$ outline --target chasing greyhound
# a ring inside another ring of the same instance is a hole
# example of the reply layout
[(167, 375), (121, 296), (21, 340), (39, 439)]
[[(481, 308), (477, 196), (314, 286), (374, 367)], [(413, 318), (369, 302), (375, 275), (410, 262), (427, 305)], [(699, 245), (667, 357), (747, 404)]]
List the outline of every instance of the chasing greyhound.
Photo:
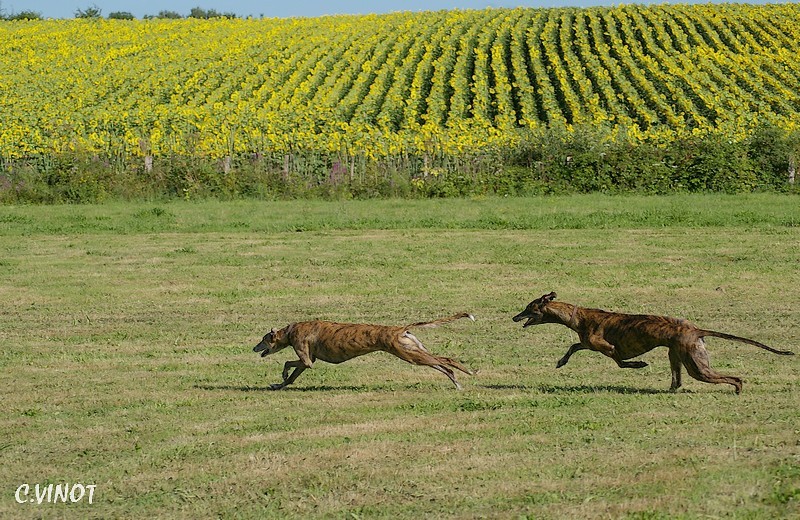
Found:
[(709, 336), (747, 343), (780, 355), (794, 355), (791, 351), (777, 350), (756, 341), (715, 331), (701, 329), (686, 320), (664, 316), (623, 314), (581, 307), (566, 303), (554, 302), (557, 293), (551, 292), (533, 301), (520, 313), (513, 318), (514, 322), (527, 320), (522, 327), (546, 323), (556, 323), (564, 325), (578, 333), (580, 342), (572, 345), (557, 364), (557, 368), (564, 366), (575, 352), (587, 349), (599, 352), (611, 358), (622, 368), (642, 368), (648, 365), (642, 361), (625, 361), (643, 354), (658, 346), (668, 346), (672, 376), (671, 391), (681, 387), (681, 365), (685, 366), (690, 376), (700, 381), (717, 384), (726, 383), (734, 386), (738, 395), (742, 390), (742, 381), (739, 377), (723, 375), (713, 370), (709, 364), (709, 357), (702, 338)]
[[(434, 327), (464, 318), (474, 321), (474, 317), (467, 313), (460, 313), (453, 316), (428, 322), (413, 323), (402, 327), (364, 324), (338, 323), (318, 320), (292, 323), (280, 330), (272, 329), (253, 350), (261, 353), (262, 357), (279, 351), (289, 346), (293, 347), (299, 359), (285, 363), (282, 374), (283, 382), (270, 385), (272, 391), (282, 389), (294, 382), (303, 371), (312, 367), (313, 362), (318, 359), (331, 363), (337, 364), (374, 351), (384, 351), (412, 364), (429, 366), (447, 376), (459, 390), (462, 388), (456, 379), (452, 367), (470, 375), (475, 373), (457, 361), (450, 358), (437, 356), (429, 352), (408, 329)], [(289, 368), (295, 369), (289, 376)]]

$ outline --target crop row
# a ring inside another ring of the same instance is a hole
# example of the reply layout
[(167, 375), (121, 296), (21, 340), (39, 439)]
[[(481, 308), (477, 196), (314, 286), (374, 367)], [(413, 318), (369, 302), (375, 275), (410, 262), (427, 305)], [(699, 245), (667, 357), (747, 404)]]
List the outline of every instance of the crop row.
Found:
[(794, 130), (800, 111), (800, 14), (799, 4), (764, 5), (722, 4), (574, 9), (497, 9), (298, 19), (198, 20), (56, 20), (0, 23), (0, 158), (56, 155), (65, 152), (84, 151), (108, 156), (193, 155), (216, 157), (238, 154), (308, 150), (379, 157), (424, 152), (458, 153), (513, 144), (524, 132), (598, 125), (637, 140), (664, 140), (691, 133), (720, 131), (739, 139), (757, 124), (767, 122)]

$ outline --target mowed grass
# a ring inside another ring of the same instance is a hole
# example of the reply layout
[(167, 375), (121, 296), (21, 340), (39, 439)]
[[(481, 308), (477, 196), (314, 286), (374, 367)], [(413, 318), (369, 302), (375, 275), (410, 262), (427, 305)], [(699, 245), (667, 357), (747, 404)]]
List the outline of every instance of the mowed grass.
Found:
[[(579, 197), (421, 201), (132, 203), (92, 206), (0, 207), (0, 386), (4, 412), (0, 417), (0, 517), (371, 518), (706, 518), (792, 518), (800, 514), (800, 358), (778, 356), (747, 345), (709, 338), (712, 367), (745, 378), (744, 392), (737, 397), (730, 386), (703, 384), (684, 375), (684, 389), (672, 394), (666, 349), (643, 355), (650, 367), (625, 371), (597, 353), (579, 352), (560, 370), (554, 364), (577, 336), (563, 326), (547, 325), (524, 330), (510, 319), (532, 299), (554, 289), (562, 301), (625, 312), (667, 314), (688, 318), (701, 326), (751, 338), (800, 353), (800, 205), (796, 196), (755, 196)], [(480, 371), (476, 376), (457, 375), (465, 390), (458, 392), (443, 375), (378, 352), (337, 366), (319, 362), (286, 391), (270, 392), (292, 350), (261, 359), (251, 349), (268, 329), (311, 318), (401, 325), (460, 312), (471, 311), (477, 318), (417, 332), (426, 347)], [(20, 484), (96, 483), (93, 503), (17, 504), (14, 494)]]

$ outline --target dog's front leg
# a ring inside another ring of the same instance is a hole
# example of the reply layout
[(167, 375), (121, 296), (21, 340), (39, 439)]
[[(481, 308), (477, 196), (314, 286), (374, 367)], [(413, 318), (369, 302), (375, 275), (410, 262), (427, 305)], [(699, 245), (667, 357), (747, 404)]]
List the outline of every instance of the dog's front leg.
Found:
[(287, 361), (284, 366), (282, 373), (282, 378), (284, 382), (289, 378), (289, 368), (297, 368), (301, 366), (305, 366), (303, 362), (299, 360), (293, 361)]
[[(270, 390), (280, 390), (293, 383), (301, 373), (307, 369), (312, 367), (313, 361), (310, 354), (309, 354), (307, 346), (298, 347), (296, 347), (295, 350), (299, 358), (299, 360), (289, 361), (284, 364), (282, 375), (283, 379), (282, 383), (277, 383), (270, 386)], [(289, 376), (289, 369), (294, 367), (294, 371)]]
[[(282, 373), (282, 382), (270, 385), (270, 390), (281, 390), (296, 379), (305, 368), (304, 363), (300, 360), (295, 360), (293, 361), (287, 361), (284, 365)], [(289, 373), (290, 368), (295, 368), (295, 369), (290, 378)], [(300, 368), (304, 369), (300, 370)]]
[(307, 368), (301, 365), (296, 368), (289, 377), (284, 379), (282, 383), (276, 383), (269, 385), (269, 390), (281, 390), (292, 384), (297, 377)]
[(648, 366), (648, 363), (641, 361), (626, 361), (614, 359), (620, 368), (643, 368)]
[(306, 370), (306, 367), (301, 364), (295, 368), (295, 369), (288, 378), (285, 378), (283, 382), (270, 385), (270, 390), (280, 390), (293, 383), (302, 372)]
[(591, 349), (598, 351), (614, 360), (620, 368), (643, 368), (649, 365), (643, 361), (626, 361), (621, 358), (622, 354), (618, 352), (617, 348), (602, 337), (594, 336), (590, 338)]
[(580, 350), (589, 349), (581, 343), (577, 343), (572, 345), (561, 359), (557, 363), (556, 368), (560, 368), (566, 364), (574, 353)]

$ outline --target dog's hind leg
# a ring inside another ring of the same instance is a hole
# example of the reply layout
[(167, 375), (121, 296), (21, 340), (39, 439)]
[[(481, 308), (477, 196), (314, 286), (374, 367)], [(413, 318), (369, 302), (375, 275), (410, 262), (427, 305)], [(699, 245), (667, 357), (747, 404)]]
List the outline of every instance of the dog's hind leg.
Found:
[(442, 364), (456, 369), (461, 371), (469, 375), (475, 375), (475, 371), (472, 370), (466, 367), (459, 362), (449, 357), (437, 356), (434, 355)]
[(413, 334), (406, 332), (398, 338), (398, 344), (393, 344), (391, 349), (386, 351), (411, 364), (429, 366), (446, 375), (458, 389), (462, 388), (456, 379), (454, 373), (447, 365), (472, 375), (471, 371), (456, 361), (449, 358), (436, 356), (429, 352)]
[(432, 368), (444, 374), (451, 380), (458, 390), (462, 390), (463, 389), (459, 382), (456, 379), (453, 371), (445, 366), (439, 365), (428, 365)]
[(682, 361), (690, 376), (700, 381), (717, 384), (728, 384), (733, 385), (738, 395), (742, 389), (742, 381), (739, 377), (723, 375), (717, 372), (710, 367), (708, 352), (705, 348), (704, 343), (701, 339), (689, 347), (682, 349)]
[(669, 356), (672, 378), (670, 390), (675, 391), (681, 386), (682, 382), (682, 373), (681, 375), (682, 365), (680, 355), (676, 348), (669, 348)]

